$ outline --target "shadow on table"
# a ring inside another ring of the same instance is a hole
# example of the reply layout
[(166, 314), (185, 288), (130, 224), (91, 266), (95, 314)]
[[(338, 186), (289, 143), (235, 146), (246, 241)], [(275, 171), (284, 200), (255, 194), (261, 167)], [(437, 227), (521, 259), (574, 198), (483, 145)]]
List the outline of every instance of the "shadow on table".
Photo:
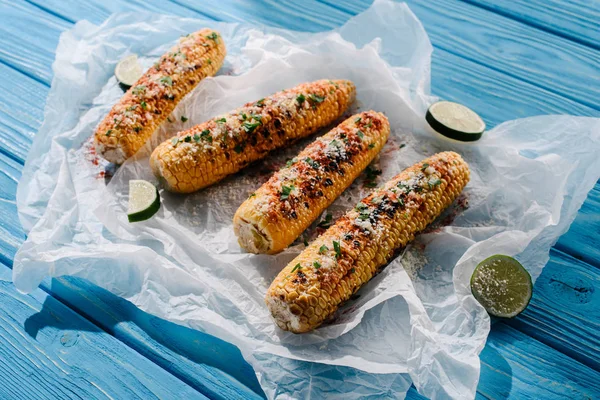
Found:
[[(74, 320), (59, 320), (49, 317), (52, 313), (52, 305), (45, 302), (41, 311), (29, 317), (25, 323), (25, 331), (35, 339), (39, 330), (47, 326), (51, 326), (65, 330), (88, 330), (96, 326), (112, 335), (199, 391), (211, 398), (217, 395), (228, 397), (226, 393), (229, 389), (229, 397), (248, 398), (264, 398), (264, 394), (251, 366), (244, 360), (238, 348), (231, 344), (208, 334), (178, 325), (143, 312), (131, 303), (82, 279), (71, 277), (52, 279), (51, 292), (53, 296), (81, 314), (95, 325), (86, 324), (84, 328)], [(238, 381), (231, 384), (228, 390), (222, 383), (229, 381)]]

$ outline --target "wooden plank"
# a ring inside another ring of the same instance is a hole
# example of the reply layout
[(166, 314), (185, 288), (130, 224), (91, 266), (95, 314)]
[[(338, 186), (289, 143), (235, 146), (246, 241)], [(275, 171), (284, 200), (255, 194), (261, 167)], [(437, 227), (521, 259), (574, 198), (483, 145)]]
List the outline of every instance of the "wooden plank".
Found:
[(11, 271), (5, 266), (0, 264), (0, 353), (0, 398), (49, 398), (138, 398), (142, 399), (171, 397), (175, 393), (181, 398), (199, 399), (206, 398), (189, 386), (75, 313), (58, 301), (39, 289), (28, 295), (21, 295), (8, 280)]
[[(506, 74), (548, 90), (596, 109), (600, 109), (600, 105), (597, 100), (600, 94), (600, 75), (597, 68), (600, 63), (600, 52), (563, 38), (458, 0), (440, 0), (433, 2), (426, 0), (407, 0), (407, 4), (422, 22), (428, 33), (434, 46)], [(370, 0), (357, 0), (353, 7), (348, 8), (347, 2), (340, 0), (326, 0), (332, 9), (352, 13), (368, 7)], [(328, 11), (319, 8), (311, 11), (317, 13), (324, 13)]]
[(600, 329), (600, 269), (593, 267), (557, 250), (552, 249), (551, 258), (535, 285), (532, 300), (528, 307), (521, 315), (507, 323), (511, 326), (552, 347), (590, 367), (600, 371), (600, 337), (598, 333)]
[(538, 0), (534, 1), (528, 0), (516, 0), (501, 2), (490, 0), (462, 0), (468, 3), (476, 5), (533, 26), (564, 37), (600, 51), (600, 2), (585, 0)]
[(590, 192), (579, 212), (569, 231), (559, 239), (556, 247), (563, 251), (600, 268), (600, 185), (596, 184), (595, 188)]

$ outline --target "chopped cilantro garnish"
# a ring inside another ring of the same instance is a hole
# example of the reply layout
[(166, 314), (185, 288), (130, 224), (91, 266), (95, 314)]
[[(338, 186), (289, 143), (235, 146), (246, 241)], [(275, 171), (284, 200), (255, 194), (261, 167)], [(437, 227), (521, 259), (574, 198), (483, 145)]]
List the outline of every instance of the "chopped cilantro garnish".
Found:
[(249, 196), (249, 198), (255, 197), (257, 195), (255, 193), (251, 193)]
[(307, 248), (309, 244), (307, 240), (305, 239), (303, 239), (303, 243)]
[(174, 122), (170, 117), (167, 117), (167, 121), (171, 123)]
[(200, 138), (201, 138), (200, 135), (199, 136), (196, 132), (193, 137), (193, 139), (195, 142), (199, 142)]
[(361, 130), (357, 130), (357, 132), (356, 132), (360, 139), (362, 140), (364, 138), (364, 134)]
[(212, 32), (212, 33), (206, 36), (207, 38), (215, 41), (215, 43), (218, 43), (218, 36), (216, 32)]
[(295, 265), (291, 272), (293, 273), (294, 272), (297, 270), (301, 270), (302, 268), (301, 264), (299, 263)]
[(370, 216), (370, 212), (367, 210), (362, 210), (360, 213), (358, 218), (362, 221), (368, 220)]
[(321, 103), (324, 101), (325, 97), (314, 94), (309, 94), (309, 100), (314, 103)]
[(264, 104), (265, 99), (263, 98), (259, 100), (256, 103), (257, 106), (263, 106)]
[(247, 115), (244, 113), (242, 113), (241, 116), (242, 116), (242, 120), (245, 121), (247, 119)]
[(401, 145), (400, 143), (399, 149), (401, 149), (405, 147), (407, 145), (403, 143)]
[(319, 269), (321, 266), (321, 265), (318, 261), (314, 261), (314, 263), (313, 264), (315, 269)]
[(429, 164), (427, 163), (423, 163), (421, 170), (421, 171), (425, 171), (429, 166)]
[(340, 243), (337, 241), (333, 241), (333, 245), (336, 256), (335, 254), (336, 259), (341, 257), (341, 250)]
[(142, 127), (140, 126), (136, 126), (133, 128), (134, 132), (139, 133), (142, 129)]
[(288, 168), (292, 166), (293, 164), (297, 162), (297, 157), (296, 159), (295, 157), (291, 159), (286, 162), (286, 167)]
[(300, 105), (303, 104), (306, 99), (306, 98), (303, 94), (299, 94), (296, 98), (296, 100)]
[(434, 178), (429, 179), (428, 184), (430, 189), (441, 184), (441, 180), (437, 177), (432, 177)]
[(321, 254), (325, 254), (328, 250), (329, 252), (329, 248), (326, 245), (322, 245), (319, 250), (320, 255)]
[(319, 168), (319, 163), (313, 160), (309, 157), (308, 156), (305, 160), (305, 162), (311, 166), (312, 168), (317, 169)]
[(356, 118), (354, 122), (357, 124), (361, 121), (361, 119), (363, 118), (359, 117), (357, 118)]
[(354, 267), (350, 269), (350, 273), (355, 273), (355, 268)]
[(135, 95), (140, 95), (146, 90), (146, 86), (144, 85), (136, 85), (132, 90), (132, 94)]
[(187, 143), (191, 142), (192, 138), (191, 136), (187, 135), (186, 137), (185, 135), (184, 142), (189, 142)]
[(250, 118), (255, 120), (258, 121), (262, 121), (262, 115), (258, 114), (252, 114), (251, 113)]
[(179, 141), (179, 139), (180, 138), (176, 137), (171, 140), (171, 144), (174, 146), (176, 146)]
[(110, 136), (111, 132), (112, 134), (112, 129), (108, 129), (110, 130), (107, 130), (106, 134), (104, 135), (109, 136)]
[(366, 209), (367, 207), (364, 203), (360, 202), (355, 206), (355, 208), (356, 210), (361, 211)]
[(372, 126), (372, 122), (371, 121), (364, 127), (369, 128)]
[(207, 62), (210, 66), (212, 64), (212, 60), (211, 59), (207, 59)]
[(140, 102), (142, 109), (146, 110), (147, 108), (147, 103), (145, 101), (141, 101), (141, 104)]
[(369, 149), (372, 149), (376, 146), (374, 145), (376, 144), (372, 143), (368, 145)]
[(169, 76), (165, 76), (161, 78), (160, 79), (159, 81), (163, 84), (167, 86), (172, 86), (173, 82), (171, 77)]
[(331, 213), (327, 213), (324, 220), (320, 221), (318, 225), (318, 227), (320, 227), (326, 229), (330, 227), (332, 220), (333, 217)]
[(330, 80), (327, 82), (333, 85), (337, 88), (339, 88), (339, 85), (337, 83)]
[(248, 133), (252, 133), (257, 127), (261, 125), (261, 122), (257, 121), (258, 122), (250, 122), (246, 121), (242, 123), (242, 125), (243, 129)]
[(204, 140), (209, 141), (207, 142), (212, 143), (213, 138), (212, 137), (209, 130), (208, 129), (201, 131), (200, 137)]
[(283, 185), (282, 186), (282, 191), (280, 197), (281, 200), (287, 200), (290, 194), (294, 189), (294, 185), (287, 186)]
[(181, 122), (185, 122), (188, 121), (188, 118), (184, 116), (181, 116)]
[(369, 188), (373, 188), (377, 186), (377, 184), (375, 181), (378, 175), (379, 175), (383, 172), (382, 171), (377, 169), (370, 166), (367, 166), (366, 171), (365, 169), (366, 177), (365, 182), (366, 180), (365, 186)]
[(224, 123), (226, 122), (226, 118), (221, 118), (216, 120), (215, 121), (215, 122), (220, 123)]

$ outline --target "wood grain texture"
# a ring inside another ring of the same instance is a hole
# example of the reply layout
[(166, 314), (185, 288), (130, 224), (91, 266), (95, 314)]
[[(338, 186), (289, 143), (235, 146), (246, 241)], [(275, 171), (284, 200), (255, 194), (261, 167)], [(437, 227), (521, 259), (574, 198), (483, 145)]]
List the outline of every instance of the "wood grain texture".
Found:
[(600, 2), (596, 0), (551, 0), (539, 1), (515, 0), (498, 2), (493, 0), (462, 0), (468, 3), (474, 4), (508, 17), (580, 43), (600, 51)]
[(0, 399), (98, 399), (109, 398), (150, 399), (171, 397), (176, 393), (180, 398), (207, 399), (183, 382), (78, 315), (56, 300), (39, 289), (27, 296), (18, 293), (12, 284), (6, 280), (10, 275), (10, 270), (5, 265), (0, 265), (0, 368)]
[[(61, 280), (50, 285), (46, 282), (46, 289), (55, 291), (65, 301), (139, 352), (169, 370), (193, 387), (201, 388), (211, 384), (203, 382), (204, 372), (196, 364), (204, 364), (217, 369), (229, 363), (225, 371), (252, 388), (251, 377), (243, 378), (247, 372), (237, 364), (244, 363), (231, 348), (222, 353), (228, 356), (216, 361), (199, 347), (195, 347), (194, 336), (170, 327), (169, 323), (161, 324), (122, 300), (101, 291), (84, 282)], [(496, 64), (489, 68), (478, 58), (468, 60), (457, 55), (463, 49), (434, 52), (432, 80), (435, 93), (444, 97), (477, 105), (484, 99), (486, 106), (482, 113), (488, 124), (495, 124), (505, 119), (554, 112), (588, 115), (597, 115), (594, 108), (578, 104), (579, 100), (561, 97), (556, 90), (533, 81), (526, 83), (520, 80), (518, 74), (506, 74)], [(196, 17), (212, 16), (221, 20), (245, 20), (279, 26), (300, 30), (317, 31), (337, 26), (350, 16), (343, 9), (317, 6), (312, 3), (294, 8), (284, 6), (271, 9), (273, 2), (259, 2), (249, 6), (243, 1), (210, 1), (199, 5), (191, 1), (177, 0), (180, 7), (152, 0), (144, 9)], [(516, 398), (532, 397), (538, 390), (533, 382), (549, 367), (543, 364), (537, 370), (535, 360), (524, 371), (506, 380), (507, 369), (496, 355), (486, 350), (482, 356), (484, 364), (492, 367), (483, 369), (480, 392), (496, 399), (507, 393)], [(98, 24), (110, 12), (129, 10), (134, 6), (114, 1), (101, 5), (80, 4), (73, 0), (44, 2), (36, 0), (38, 9), (49, 8), (56, 18), (43, 19), (36, 23), (48, 25), (49, 33), (42, 28), (46, 35), (57, 34), (63, 27), (52, 30), (54, 26), (61, 26), (60, 18), (68, 22), (85, 18)], [(539, 338), (549, 344), (552, 337), (559, 337), (559, 343), (569, 343), (572, 337), (581, 346), (594, 345), (572, 331), (574, 324), (581, 324), (576, 303), (565, 307), (560, 298), (552, 294), (536, 293), (532, 306), (538, 307), (549, 315), (560, 314), (565, 318), (564, 325), (553, 327), (552, 321), (535, 321), (536, 315), (530, 316), (532, 331), (535, 323), (549, 326)], [(10, 172), (0, 180), (3, 200), (0, 205), (0, 215), (4, 232), (0, 232), (0, 253), (11, 259), (22, 238), (14, 206), (10, 199), (11, 188), (16, 186), (19, 164), (13, 162)], [(511, 360), (519, 354), (530, 355), (531, 343), (538, 346), (537, 356), (548, 360), (567, 359), (530, 338), (513, 342), (508, 351), (502, 341), (498, 351), (502, 358)], [(559, 368), (552, 382), (546, 382), (552, 387), (569, 381), (571, 375)], [(36, 36), (24, 31), (19, 38), (21, 47), (36, 46)], [(589, 265), (583, 263), (582, 270), (569, 277), (575, 279), (592, 276)], [(19, 68), (18, 57), (6, 58), (0, 51), (0, 62)], [(43, 58), (39, 58), (30, 70), (24, 69), (24, 74), (31, 74)], [(590, 227), (599, 229), (596, 223), (582, 227), (582, 233), (589, 232)], [(529, 329), (528, 320), (514, 326), (520, 329)], [(425, 13), (418, 16), (424, 21), (437, 19)], [(17, 150), (3, 150), (18, 160)], [(0, 158), (0, 169), (11, 161)], [(6, 241), (4, 234), (14, 230), (15, 234)], [(550, 392), (552, 399), (565, 392)], [(5, 218), (11, 218), (14, 223), (5, 226)], [(25, 90), (32, 79), (23, 79)], [(566, 238), (578, 223), (587, 223), (578, 219)], [(215, 383), (224, 378), (215, 374)], [(494, 337), (497, 329), (495, 325), (490, 340)], [(562, 265), (557, 262), (563, 268), (570, 268), (569, 263)], [(579, 367), (575, 362), (572, 367), (576, 372)], [(32, 11), (24, 5), (26, 13)], [(210, 381), (210, 371), (205, 374)], [(89, 13), (81, 17), (77, 13)], [(4, 48), (0, 37), (0, 49)], [(0, 112), (0, 124), (4, 121)], [(5, 129), (0, 125), (0, 134)], [(0, 105), (4, 98), (0, 94)]]
[[(476, 6), (457, 0), (440, 0), (433, 2), (426, 0), (407, 0), (407, 4), (422, 22), (429, 35), (434, 46), (542, 88), (546, 89), (595, 109), (600, 109), (600, 105), (597, 100), (600, 93), (600, 75), (597, 67), (600, 63), (600, 52), (590, 48)], [(367, 8), (371, 1), (367, 0), (357, 0), (354, 7), (348, 8), (344, 0), (326, 0), (327, 4), (338, 10), (353, 12)]]

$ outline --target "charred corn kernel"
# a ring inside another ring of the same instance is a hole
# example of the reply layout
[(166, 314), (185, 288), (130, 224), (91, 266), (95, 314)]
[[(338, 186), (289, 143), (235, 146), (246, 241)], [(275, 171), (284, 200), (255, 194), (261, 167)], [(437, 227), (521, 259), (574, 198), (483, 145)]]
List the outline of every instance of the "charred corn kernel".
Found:
[(246, 105), (228, 114), (222, 115), (180, 133), (175, 137), (164, 142), (155, 149), (150, 158), (150, 164), (154, 174), (162, 180), (168, 190), (181, 193), (187, 193), (195, 191), (215, 183), (227, 176), (238, 171), (253, 161), (263, 158), (270, 151), (307, 136), (332, 123), (343, 114), (355, 97), (355, 88), (352, 82), (343, 80), (332, 81), (322, 80), (303, 84), (289, 90), (282, 91), (268, 97)]
[(368, 111), (350, 117), (325, 135), (311, 143), (282, 169), (275, 174), (240, 206), (234, 217), (234, 229), (241, 247), (250, 252), (274, 254), (287, 247), (346, 189), (379, 152), (387, 140), (390, 130), (389, 122), (384, 115), (373, 111)]
[(165, 54), (130, 88), (99, 125), (95, 132), (95, 144), (97, 152), (110, 162), (120, 164), (133, 155), (140, 149), (162, 122), (166, 120), (181, 99), (193, 89), (204, 78), (215, 75), (223, 63), (226, 53), (225, 45), (220, 35), (211, 29), (203, 29), (181, 38), (178, 44)]
[(391, 259), (395, 251), (404, 246), (448, 207), (460, 193), (469, 180), (469, 168), (460, 156), (453, 152), (442, 152), (422, 161), (405, 170), (358, 203), (356, 207), (348, 212), (284, 268), (273, 282), (267, 292), (266, 303), (275, 321), (280, 328), (297, 333), (307, 332), (315, 328), (335, 313), (339, 306), (368, 281)]

